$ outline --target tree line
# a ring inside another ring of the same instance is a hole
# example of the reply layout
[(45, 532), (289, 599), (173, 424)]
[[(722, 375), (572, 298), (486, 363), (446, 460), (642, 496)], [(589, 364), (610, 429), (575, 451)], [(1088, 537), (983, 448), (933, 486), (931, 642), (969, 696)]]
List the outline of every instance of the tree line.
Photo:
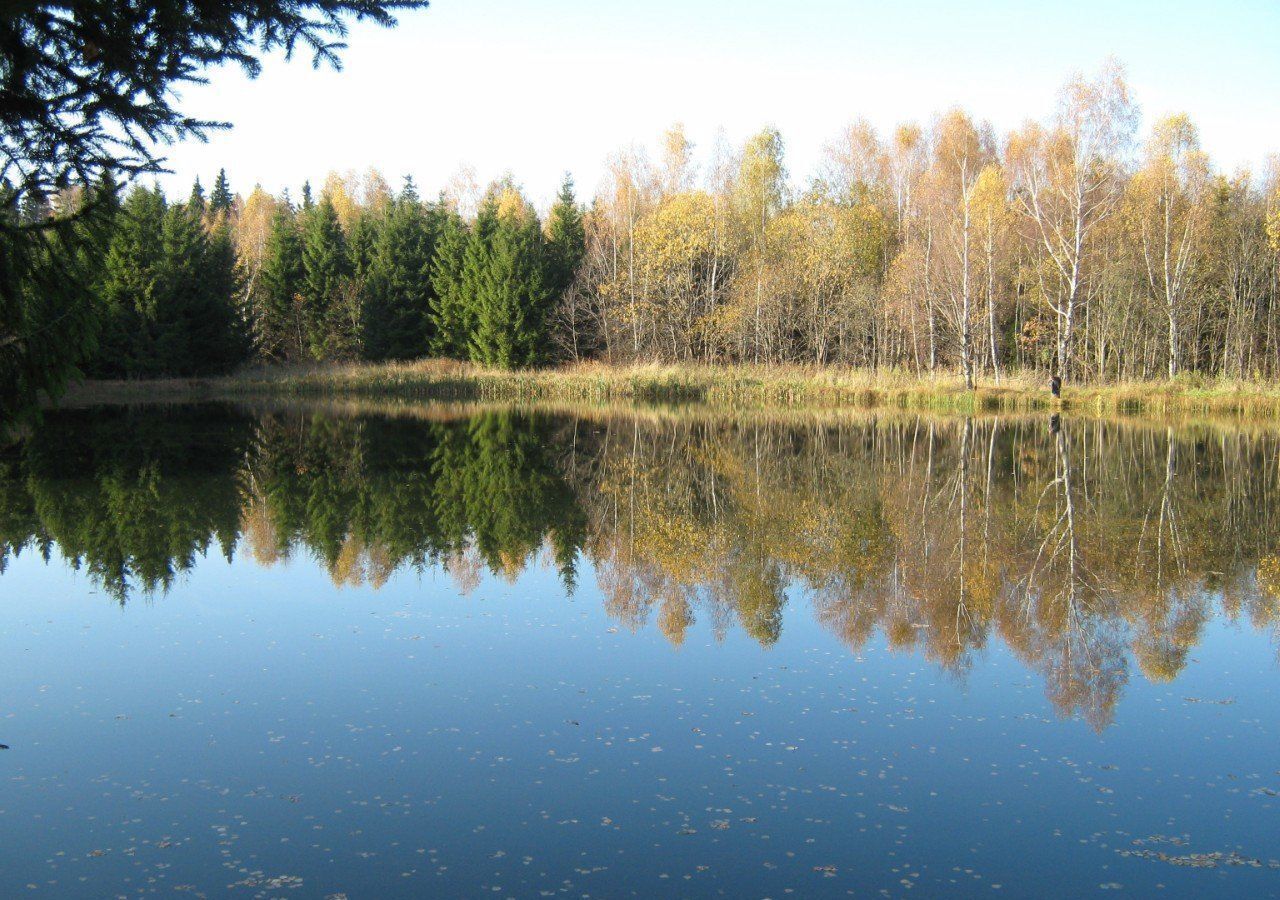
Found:
[(1260, 379), (1280, 372), (1280, 165), (1261, 174), (1216, 172), (1185, 114), (1161, 118), (1138, 146), (1138, 110), (1118, 65), (1067, 82), (1053, 115), (1003, 135), (957, 108), (924, 127), (906, 123), (884, 137), (859, 120), (826, 147), (821, 169), (800, 189), (787, 173), (782, 135), (767, 128), (736, 149), (719, 140), (700, 169), (683, 128), (667, 131), (656, 161), (637, 148), (618, 153), (590, 204), (579, 204), (569, 178), (543, 217), (509, 176), (483, 191), (452, 189), (424, 202), (410, 178), (395, 192), (380, 173), (331, 175), (318, 192), (232, 195), (223, 172), (207, 200), (199, 186), (182, 203), (170, 203), (154, 188), (136, 187), (120, 202), (109, 182), (9, 208), (18, 222), (56, 217), (100, 195), (99, 241), (79, 250), (94, 293), (99, 332), (84, 369), (93, 375), (186, 375), (225, 372), (246, 361), (387, 360), (447, 355), (501, 368), (575, 360), (835, 365), (962, 373), (969, 384), (1014, 370), (1054, 373), (1065, 379), (1141, 379), (1190, 373)]
[(184, 202), (170, 203), (158, 187), (134, 186), (122, 199), (110, 180), (87, 193), (74, 191), (14, 210), (18, 223), (35, 222), (92, 202), (93, 228), (77, 246), (75, 264), (93, 296), (98, 334), (82, 365), (87, 374), (100, 377), (198, 376), (224, 373), (247, 361), (396, 360), (440, 354), (507, 368), (552, 362), (549, 330), (555, 305), (575, 276), (585, 245), (583, 217), (568, 179), (544, 222), (510, 181), (495, 185), (468, 220), (446, 201), (422, 202), (411, 179), (395, 194), (376, 173), (366, 185), (353, 177), (330, 176), (316, 200), (304, 184), (299, 204), (256, 188), (245, 200), (231, 193), (225, 171), (220, 171), (208, 197), (198, 180)]

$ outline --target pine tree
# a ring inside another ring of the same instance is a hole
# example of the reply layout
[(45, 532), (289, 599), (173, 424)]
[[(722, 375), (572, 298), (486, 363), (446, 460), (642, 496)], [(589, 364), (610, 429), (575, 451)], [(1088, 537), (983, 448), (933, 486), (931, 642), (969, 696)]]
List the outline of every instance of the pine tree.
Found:
[(305, 215), (302, 238), (302, 276), (300, 293), (304, 303), (303, 315), (308, 351), (315, 359), (339, 359), (352, 357), (358, 349), (358, 319), (352, 324), (351, 308), (353, 302), (351, 268), (345, 239), (332, 204), (327, 198), (323, 199)]
[(309, 180), (305, 180), (302, 189), (302, 207), (303, 212), (310, 211), (314, 205), (312, 191)]
[(209, 201), (209, 211), (214, 214), (225, 214), (230, 212), (234, 198), (230, 189), (225, 169), (219, 170)]
[(433, 220), (418, 201), (409, 180), (405, 190), (392, 204), (381, 229), (371, 258), (366, 281), (367, 357), (374, 359), (409, 359), (424, 356), (429, 352), (434, 334), (432, 308), (435, 297), (431, 280), (432, 265), (436, 239)]
[(562, 297), (572, 284), (586, 251), (586, 237), (583, 213), (575, 200), (572, 177), (566, 174), (556, 201), (549, 213), (546, 228), (549, 288), (556, 299)]
[(268, 359), (299, 359), (306, 354), (306, 338), (297, 298), (301, 288), (303, 270), (301, 241), (295, 216), (290, 208), (282, 204), (275, 214), (264, 250), (264, 256), (258, 284), (258, 307), (254, 314), (254, 342), (257, 353)]
[(433, 330), (432, 349), (436, 354), (464, 359), (467, 355), (470, 328), (469, 303), (465, 291), (463, 272), (467, 253), (471, 243), (471, 233), (458, 212), (442, 204), (434, 257), (431, 267), (431, 284), (435, 296), (432, 308)]

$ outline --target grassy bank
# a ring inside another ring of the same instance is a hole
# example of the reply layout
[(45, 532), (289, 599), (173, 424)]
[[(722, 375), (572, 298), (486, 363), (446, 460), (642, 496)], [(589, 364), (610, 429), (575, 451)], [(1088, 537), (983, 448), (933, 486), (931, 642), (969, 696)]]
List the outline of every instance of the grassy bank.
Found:
[(610, 367), (598, 363), (509, 373), (440, 359), (417, 362), (379, 365), (360, 364), (261, 368), (214, 380), (89, 381), (72, 388), (64, 402), (74, 404), (204, 399), (295, 398), (359, 398), (412, 401), (500, 401), (651, 406), (697, 404), (744, 410), (795, 408), (883, 407), (944, 412), (972, 412), (1061, 410), (1091, 414), (1199, 414), (1280, 419), (1280, 387), (1264, 383), (1190, 378), (1167, 381), (1067, 386), (1060, 401), (1052, 398), (1042, 377), (1016, 374), (966, 391), (962, 378), (954, 373), (922, 378), (907, 372), (824, 368), (744, 366), (660, 366)]

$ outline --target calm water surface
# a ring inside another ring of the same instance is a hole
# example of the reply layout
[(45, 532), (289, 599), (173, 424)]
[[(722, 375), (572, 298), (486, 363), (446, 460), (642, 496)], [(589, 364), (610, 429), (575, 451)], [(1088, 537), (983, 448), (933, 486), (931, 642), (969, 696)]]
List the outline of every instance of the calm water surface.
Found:
[(525, 411), (429, 409), (389, 416), (204, 407), (58, 412), (0, 456), (0, 870), (0, 897), (169, 895), (267, 897), (990, 895), (1266, 896), (1280, 894), (1280, 557), (1280, 434), (1082, 421), (852, 417), (775, 423), (689, 416), (579, 417)]

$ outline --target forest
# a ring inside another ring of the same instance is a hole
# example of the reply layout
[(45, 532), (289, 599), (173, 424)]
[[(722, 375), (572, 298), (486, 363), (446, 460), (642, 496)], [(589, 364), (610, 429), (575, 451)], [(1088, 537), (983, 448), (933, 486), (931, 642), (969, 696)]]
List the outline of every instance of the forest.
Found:
[[(1280, 372), (1280, 163), (1259, 173), (1218, 171), (1203, 150), (1195, 123), (1181, 113), (1158, 118), (1140, 134), (1140, 112), (1118, 63), (1066, 82), (1050, 115), (1002, 135), (959, 108), (885, 134), (857, 120), (827, 144), (819, 170), (802, 183), (788, 172), (782, 134), (768, 127), (735, 148), (722, 139), (700, 155), (679, 125), (662, 136), (657, 154), (633, 147), (613, 155), (594, 197), (580, 201), (569, 176), (550, 208), (540, 212), (509, 175), (482, 189), (461, 179), (427, 200), (409, 178), (394, 188), (379, 171), (331, 173), (318, 188), (303, 183), (297, 193), (233, 192), (226, 173), (177, 201), (144, 184), (121, 190), (110, 179), (4, 205), (12, 222), (36, 223), (90, 208), (77, 243), (56, 246), (91, 290), (96, 337), (87, 343), (81, 370), (91, 377), (203, 376), (229, 372), (246, 363), (454, 358), (502, 369), (572, 361), (837, 365), (927, 375), (942, 371), (994, 382), (1011, 372), (1056, 373), (1069, 382), (1176, 378), (1182, 374), (1265, 380)], [(58, 288), (33, 283), (32, 296)]]

